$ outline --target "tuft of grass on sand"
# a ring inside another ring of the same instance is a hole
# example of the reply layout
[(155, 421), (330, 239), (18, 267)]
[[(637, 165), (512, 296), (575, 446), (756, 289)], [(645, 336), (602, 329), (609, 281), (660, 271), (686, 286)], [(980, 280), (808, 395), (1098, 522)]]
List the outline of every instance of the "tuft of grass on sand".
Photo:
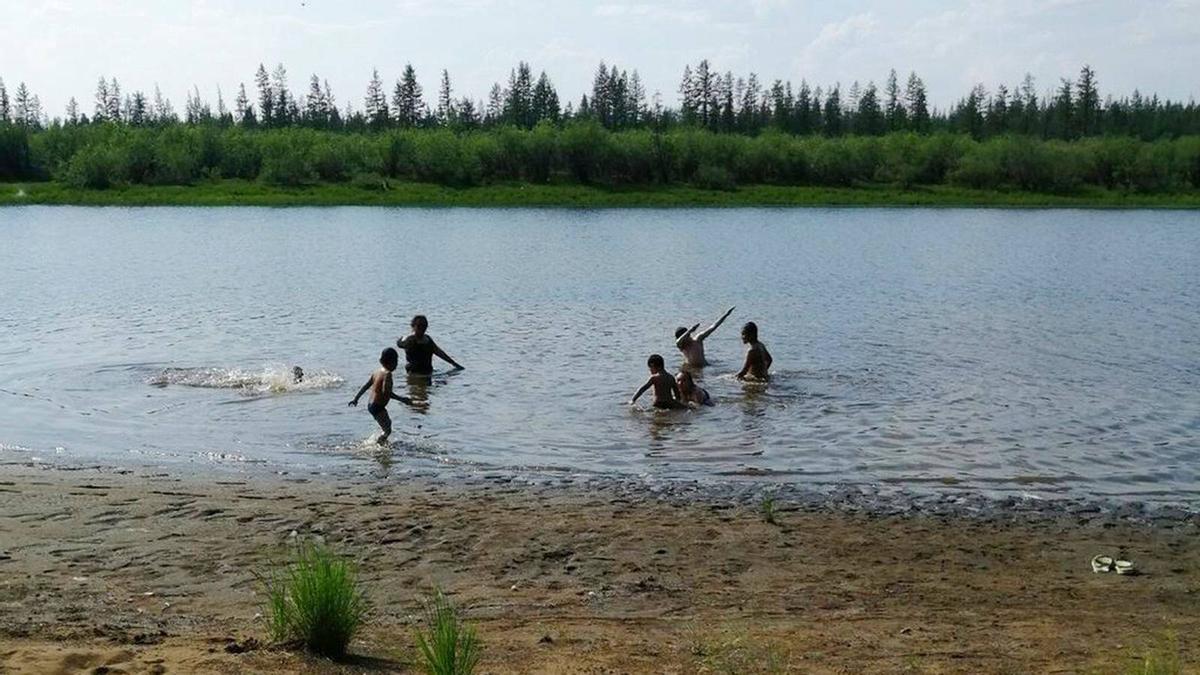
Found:
[(765, 522), (774, 525), (778, 525), (777, 517), (778, 513), (776, 503), (774, 498), (769, 496), (762, 499), (759, 510)]
[(1180, 650), (1177, 636), (1171, 633), (1162, 638), (1154, 645), (1145, 650), (1144, 654), (1140, 655), (1138, 662), (1124, 671), (1126, 675), (1178, 675), (1183, 672), (1183, 666), (1180, 656)]
[(693, 631), (690, 650), (693, 661), (694, 672), (718, 675), (774, 675), (790, 671), (788, 659), (777, 645), (753, 638), (746, 634), (729, 630), (723, 630), (717, 633)]
[(350, 642), (363, 623), (367, 608), (366, 596), (358, 581), (357, 572), (349, 561), (333, 552), (324, 544), (303, 543), (298, 546), (290, 563), (272, 570), (264, 577), (267, 601), (266, 614), (270, 636), (276, 641), (301, 645), (310, 652), (330, 658), (344, 657)]
[(480, 659), (481, 647), (474, 627), (463, 621), (457, 610), (439, 589), (426, 607), (424, 627), (417, 630), (415, 638), (423, 670), (429, 675), (472, 675)]

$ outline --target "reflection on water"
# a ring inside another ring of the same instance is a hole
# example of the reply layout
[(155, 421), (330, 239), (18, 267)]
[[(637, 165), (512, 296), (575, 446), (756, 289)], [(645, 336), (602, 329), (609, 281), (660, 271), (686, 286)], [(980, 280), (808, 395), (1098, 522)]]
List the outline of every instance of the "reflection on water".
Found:
[[(368, 469), (385, 476), (439, 463), (688, 478), (894, 483), (934, 488), (1196, 498), (1200, 493), (1200, 213), (1178, 212), (748, 209), (701, 211), (15, 208), (0, 212), (0, 452), (157, 463), (177, 461)], [(344, 405), (417, 312), (429, 315), (434, 339), (468, 368), (425, 380), (396, 375), (396, 389), (415, 403), (390, 407), (396, 431), (388, 450), (370, 446), (376, 427), (367, 410)], [(732, 303), (736, 313), (705, 342), (710, 365), (696, 376), (717, 405), (694, 411), (662, 412), (623, 406), (644, 377), (647, 354), (662, 353), (673, 370), (682, 362), (673, 345), (673, 327), (711, 321)], [(737, 327), (754, 319), (775, 360), (774, 379), (766, 385), (734, 380), (744, 354)], [(364, 259), (383, 260), (382, 272), (362, 277)], [(63, 278), (88, 278), (86, 285), (62, 286)]]

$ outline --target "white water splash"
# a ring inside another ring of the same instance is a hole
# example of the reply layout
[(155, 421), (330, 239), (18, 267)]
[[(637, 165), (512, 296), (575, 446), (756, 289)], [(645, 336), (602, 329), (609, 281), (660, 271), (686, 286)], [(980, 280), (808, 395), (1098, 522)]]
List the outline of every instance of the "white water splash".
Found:
[(164, 387), (171, 385), (194, 387), (238, 390), (248, 395), (276, 394), (333, 388), (344, 384), (344, 378), (333, 372), (321, 369), (304, 372), (302, 378), (297, 380), (292, 366), (270, 365), (258, 370), (235, 368), (168, 368), (149, 379), (147, 383), (153, 386)]

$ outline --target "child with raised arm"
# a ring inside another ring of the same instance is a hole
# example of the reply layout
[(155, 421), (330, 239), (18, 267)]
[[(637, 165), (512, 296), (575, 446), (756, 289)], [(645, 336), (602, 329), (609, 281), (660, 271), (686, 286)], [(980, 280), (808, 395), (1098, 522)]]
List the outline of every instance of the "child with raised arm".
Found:
[(690, 406), (710, 406), (714, 405), (708, 392), (703, 388), (696, 384), (690, 371), (682, 370), (676, 375), (676, 382), (683, 401)]
[(379, 425), (383, 433), (376, 441), (381, 445), (385, 444), (392, 431), (392, 425), (390, 417), (387, 411), (387, 406), (390, 400), (394, 399), (408, 405), (412, 404), (411, 400), (406, 397), (396, 395), (393, 391), (393, 378), (392, 373), (398, 365), (398, 354), (395, 349), (388, 347), (382, 351), (379, 361), (381, 365), (380, 369), (374, 372), (348, 405), (357, 406), (359, 399), (370, 388), (371, 394), (367, 409)]
[(747, 322), (742, 329), (741, 336), (743, 342), (748, 345), (744, 365), (740, 372), (736, 375), (737, 379), (742, 380), (749, 378), (761, 381), (766, 381), (770, 379), (769, 370), (772, 364), (773, 360), (768, 350), (758, 339), (758, 330), (755, 322)]
[(415, 315), (411, 322), (412, 334), (397, 340), (397, 347), (405, 351), (406, 361), (406, 372), (410, 375), (431, 376), (433, 372), (432, 359), (435, 355), (450, 364), (456, 370), (462, 370), (463, 366), (458, 363), (436, 345), (432, 338), (426, 334), (428, 327), (428, 319), (423, 315)]
[(676, 346), (685, 356), (685, 364), (692, 368), (701, 368), (707, 365), (704, 349), (704, 340), (714, 332), (730, 315), (735, 308), (731, 306), (719, 319), (699, 334), (693, 335), (701, 324), (697, 323), (690, 328), (678, 327), (675, 332)]
[(653, 387), (654, 391), (653, 407), (661, 409), (679, 409), (688, 407), (681, 401), (679, 389), (674, 378), (666, 371), (663, 356), (653, 353), (646, 362), (651, 374), (647, 382), (640, 387), (628, 404), (633, 405), (644, 392)]

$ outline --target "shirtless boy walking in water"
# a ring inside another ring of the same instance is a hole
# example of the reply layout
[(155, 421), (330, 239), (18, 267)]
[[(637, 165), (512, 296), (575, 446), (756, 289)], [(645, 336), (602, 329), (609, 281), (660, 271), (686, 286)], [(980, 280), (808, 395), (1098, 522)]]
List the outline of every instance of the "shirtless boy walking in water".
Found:
[(651, 374), (648, 380), (637, 391), (630, 401), (629, 405), (635, 404), (642, 394), (653, 386), (654, 392), (653, 407), (661, 409), (682, 409), (688, 407), (683, 403), (676, 380), (666, 371), (663, 357), (657, 354), (652, 354), (646, 362)]
[(758, 341), (758, 330), (755, 322), (747, 322), (744, 326), (741, 333), (742, 341), (748, 345), (744, 366), (736, 376), (738, 380), (744, 380), (748, 377), (755, 380), (766, 381), (770, 379), (769, 370), (773, 360), (765, 345)]
[(465, 368), (455, 361), (435, 344), (432, 338), (426, 334), (428, 327), (428, 319), (423, 315), (415, 315), (411, 322), (412, 334), (397, 340), (397, 347), (405, 352), (406, 360), (406, 372), (410, 375), (427, 377), (432, 375), (433, 371), (432, 359), (435, 355), (453, 366), (456, 371)]
[(703, 331), (696, 335), (692, 334), (700, 327), (699, 322), (690, 328), (678, 327), (675, 332), (677, 348), (684, 354), (686, 366), (693, 368), (701, 368), (707, 365), (704, 349), (704, 340), (716, 330), (730, 315), (735, 307), (730, 307), (719, 319)]
[(383, 433), (376, 441), (381, 445), (385, 444), (392, 431), (392, 423), (386, 408), (390, 400), (394, 399), (411, 406), (412, 401), (406, 397), (394, 394), (392, 373), (398, 365), (398, 354), (395, 349), (389, 347), (383, 350), (379, 360), (381, 368), (374, 372), (348, 405), (357, 406), (359, 399), (370, 388), (371, 394), (367, 409), (377, 422)]

